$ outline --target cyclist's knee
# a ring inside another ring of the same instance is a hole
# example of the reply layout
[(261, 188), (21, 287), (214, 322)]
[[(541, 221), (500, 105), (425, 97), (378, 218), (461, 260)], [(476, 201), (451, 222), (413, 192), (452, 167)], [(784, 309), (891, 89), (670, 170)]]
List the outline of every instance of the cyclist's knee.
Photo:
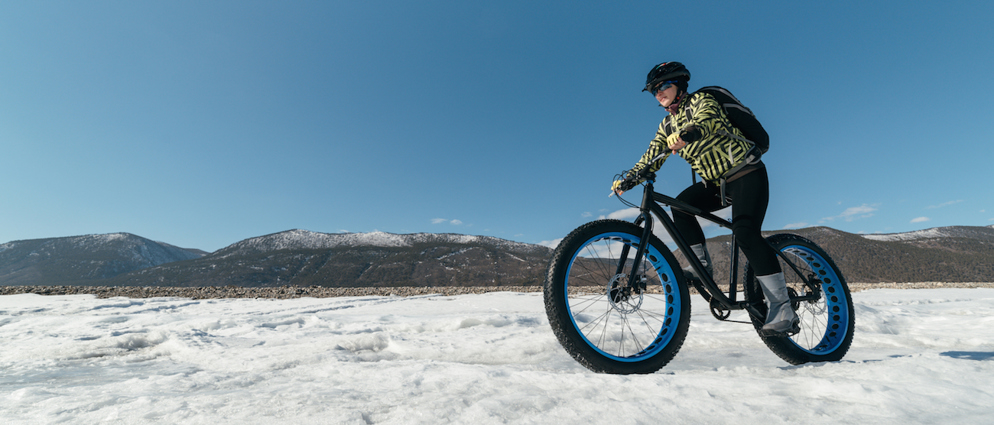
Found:
[(738, 219), (733, 222), (732, 230), (739, 245), (744, 248), (747, 249), (762, 243), (763, 239), (760, 227), (756, 225), (755, 221), (750, 219)]
[(756, 221), (749, 217), (736, 217), (732, 224), (732, 231), (738, 236), (739, 233), (754, 233), (759, 234), (761, 229)]

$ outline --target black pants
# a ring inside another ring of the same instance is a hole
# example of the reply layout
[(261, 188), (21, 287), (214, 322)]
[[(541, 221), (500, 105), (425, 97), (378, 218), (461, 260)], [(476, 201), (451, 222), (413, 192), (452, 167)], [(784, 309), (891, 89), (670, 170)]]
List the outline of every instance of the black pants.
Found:
[[(782, 272), (775, 252), (764, 240), (761, 231), (769, 200), (769, 189), (768, 176), (764, 166), (725, 184), (725, 194), (730, 199), (732, 207), (732, 230), (738, 244), (758, 277)], [(712, 212), (723, 208), (720, 197), (720, 187), (713, 183), (698, 182), (684, 190), (677, 198), (699, 208)], [(675, 211), (673, 217), (676, 227), (690, 245), (705, 243), (705, 236), (695, 216)]]

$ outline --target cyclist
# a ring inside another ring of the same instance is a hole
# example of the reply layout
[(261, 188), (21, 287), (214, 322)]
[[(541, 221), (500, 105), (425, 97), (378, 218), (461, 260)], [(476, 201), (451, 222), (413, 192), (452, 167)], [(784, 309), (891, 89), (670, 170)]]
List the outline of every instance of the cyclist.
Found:
[[(690, 71), (680, 62), (665, 62), (654, 66), (647, 76), (643, 91), (649, 91), (669, 114), (662, 121), (646, 152), (624, 178), (613, 183), (612, 190), (618, 195), (642, 182), (637, 173), (643, 170), (654, 172), (661, 167), (672, 151), (686, 160), (702, 179), (681, 192), (677, 199), (710, 212), (723, 208), (730, 202), (732, 207), (732, 230), (738, 243), (756, 274), (768, 303), (768, 313), (763, 329), (774, 334), (798, 330), (798, 319), (791, 306), (784, 276), (774, 251), (761, 236), (761, 229), (769, 199), (768, 175), (758, 150), (742, 136), (741, 131), (730, 124), (721, 105), (709, 93), (687, 93)], [(691, 249), (710, 275), (714, 271), (702, 229), (694, 216), (674, 210), (673, 219), (677, 229), (686, 239)], [(689, 278), (697, 278), (691, 268)]]

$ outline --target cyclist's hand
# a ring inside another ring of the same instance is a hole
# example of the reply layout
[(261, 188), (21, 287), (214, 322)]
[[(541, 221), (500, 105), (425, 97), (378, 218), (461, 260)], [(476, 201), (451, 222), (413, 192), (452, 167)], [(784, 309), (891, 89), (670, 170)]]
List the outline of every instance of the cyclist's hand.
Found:
[(612, 192), (620, 196), (624, 192), (633, 188), (639, 183), (630, 176), (622, 180), (615, 180), (612, 185)]
[(611, 189), (612, 193), (616, 194), (620, 196), (624, 191), (620, 189), (624, 182), (623, 180), (615, 180), (612, 185)]
[(673, 151), (677, 152), (687, 144), (680, 137), (680, 132), (675, 132), (666, 137), (666, 141), (668, 148)]

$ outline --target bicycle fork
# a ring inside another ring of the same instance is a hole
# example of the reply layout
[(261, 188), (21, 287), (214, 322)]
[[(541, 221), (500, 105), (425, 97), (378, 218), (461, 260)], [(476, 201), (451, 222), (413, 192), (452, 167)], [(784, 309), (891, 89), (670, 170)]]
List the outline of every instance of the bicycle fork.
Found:
[[(634, 223), (643, 226), (643, 231), (633, 259), (632, 267), (627, 277), (627, 284), (622, 288), (618, 288), (618, 282), (614, 283), (611, 296), (617, 301), (620, 295), (628, 295), (632, 293), (640, 293), (646, 289), (646, 285), (644, 277), (640, 270), (640, 266), (648, 249), (649, 242), (652, 236), (653, 226), (649, 204), (651, 203), (651, 196), (643, 196), (642, 204), (640, 207), (640, 214)], [(622, 247), (621, 260), (618, 265), (615, 276), (619, 276), (623, 275), (631, 245), (626, 244)], [(651, 191), (651, 182), (646, 189), (648, 195)]]
[[(648, 213), (643, 211), (635, 222), (636, 226), (645, 223), (642, 236), (636, 250), (631, 269), (628, 274), (626, 280), (627, 284), (623, 286), (619, 286), (619, 282), (615, 280), (611, 292), (611, 297), (616, 301), (633, 293), (640, 293), (646, 289), (646, 285), (644, 276), (640, 271), (640, 266), (648, 249), (649, 242), (652, 232), (652, 220), (645, 217)], [(620, 261), (615, 272), (615, 276), (622, 276), (625, 272), (628, 256), (632, 247), (630, 244), (624, 244), (620, 256)]]

